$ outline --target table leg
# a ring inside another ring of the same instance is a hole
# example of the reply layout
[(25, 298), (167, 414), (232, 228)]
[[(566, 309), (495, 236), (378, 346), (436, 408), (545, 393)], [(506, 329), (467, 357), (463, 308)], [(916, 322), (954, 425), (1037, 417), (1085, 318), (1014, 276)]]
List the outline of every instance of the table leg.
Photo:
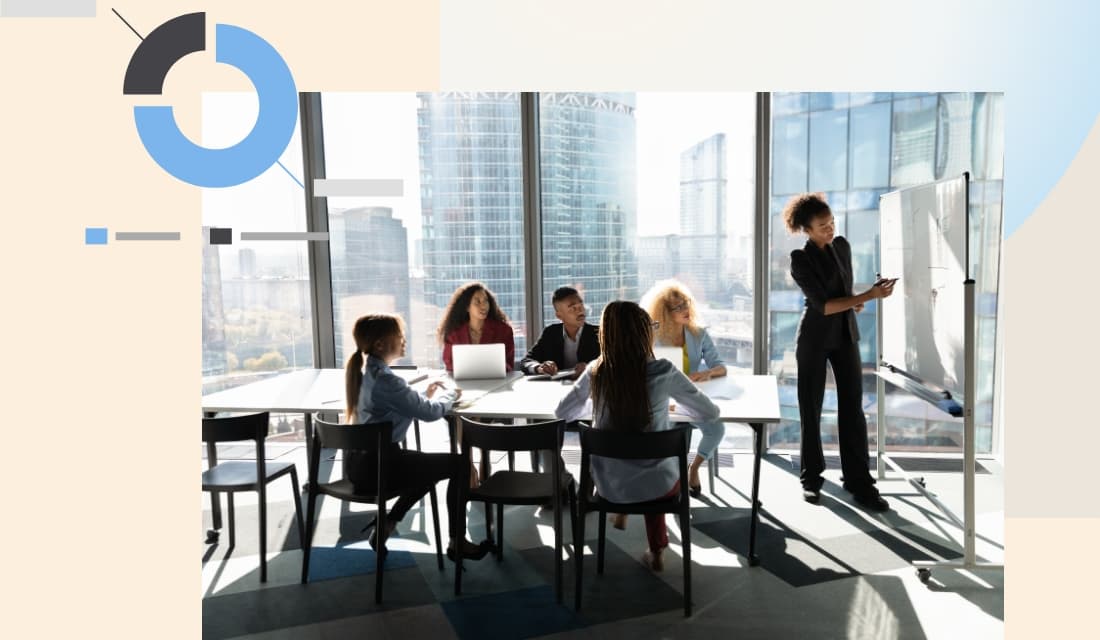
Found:
[(756, 530), (759, 517), (759, 502), (758, 498), (760, 469), (763, 446), (765, 425), (761, 423), (751, 423), (754, 433), (754, 463), (751, 496), (752, 504), (751, 508), (750, 535), (748, 560), (750, 566), (759, 566), (759, 559), (755, 553)]
[[(311, 453), (313, 429), (311, 413), (306, 412), (303, 414), (304, 418), (304, 435), (306, 443), (306, 451), (307, 461), (313, 459), (310, 457)], [(307, 475), (307, 482), (303, 483), (302, 490), (308, 490), (308, 472)]]

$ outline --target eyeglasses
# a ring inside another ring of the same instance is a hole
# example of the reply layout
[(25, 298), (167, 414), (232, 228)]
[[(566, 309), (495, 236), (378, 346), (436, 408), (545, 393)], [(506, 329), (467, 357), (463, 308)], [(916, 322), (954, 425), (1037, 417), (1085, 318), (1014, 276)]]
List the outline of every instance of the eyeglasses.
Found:
[(673, 313), (677, 313), (687, 309), (689, 304), (685, 299), (685, 301), (675, 306), (669, 306), (668, 310)]
[(654, 330), (658, 330), (660, 325), (660, 321), (653, 321), (651, 324), (651, 328)]

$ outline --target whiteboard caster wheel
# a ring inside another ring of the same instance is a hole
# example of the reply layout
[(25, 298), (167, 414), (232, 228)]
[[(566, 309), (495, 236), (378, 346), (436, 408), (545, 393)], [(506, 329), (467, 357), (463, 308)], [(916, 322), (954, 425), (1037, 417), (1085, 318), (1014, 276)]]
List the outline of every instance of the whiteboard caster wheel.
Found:
[(927, 584), (931, 576), (931, 570), (926, 568), (922, 568), (917, 570), (917, 575), (921, 582)]

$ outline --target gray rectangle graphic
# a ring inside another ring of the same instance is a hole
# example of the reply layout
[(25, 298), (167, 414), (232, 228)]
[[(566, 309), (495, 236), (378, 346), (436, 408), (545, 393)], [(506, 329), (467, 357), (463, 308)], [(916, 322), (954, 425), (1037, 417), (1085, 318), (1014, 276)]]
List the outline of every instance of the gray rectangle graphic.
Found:
[(297, 240), (318, 241), (326, 241), (330, 238), (328, 232), (246, 232), (242, 231), (239, 238), (243, 241), (253, 240), (270, 241), (293, 241)]
[(0, 0), (0, 17), (96, 17), (96, 0)]
[(403, 179), (314, 179), (314, 195), (318, 197), (399, 197), (403, 195)]
[(176, 241), (180, 240), (181, 236), (180, 232), (116, 232), (115, 237), (116, 241), (129, 241), (133, 240), (146, 241)]

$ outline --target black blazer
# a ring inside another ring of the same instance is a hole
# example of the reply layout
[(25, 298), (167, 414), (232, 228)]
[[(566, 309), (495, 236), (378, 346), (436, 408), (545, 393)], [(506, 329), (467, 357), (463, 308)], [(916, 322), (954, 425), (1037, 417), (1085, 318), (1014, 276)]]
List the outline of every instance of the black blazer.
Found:
[[(562, 323), (555, 323), (546, 327), (536, 343), (529, 350), (521, 363), (521, 367), (527, 375), (537, 374), (537, 367), (543, 362), (552, 360), (558, 365), (559, 369), (564, 367), (564, 331)], [(577, 354), (578, 362), (590, 362), (596, 359), (600, 354), (598, 335), (598, 327), (589, 323), (585, 323), (581, 332)]]
[(811, 239), (802, 248), (791, 251), (791, 275), (801, 289), (805, 299), (805, 306), (796, 337), (796, 345), (829, 349), (858, 341), (860, 337), (854, 309), (826, 316), (824, 312), (826, 300), (852, 295), (853, 280), (850, 245), (843, 236), (835, 236), (831, 244), (833, 251), (819, 248)]

